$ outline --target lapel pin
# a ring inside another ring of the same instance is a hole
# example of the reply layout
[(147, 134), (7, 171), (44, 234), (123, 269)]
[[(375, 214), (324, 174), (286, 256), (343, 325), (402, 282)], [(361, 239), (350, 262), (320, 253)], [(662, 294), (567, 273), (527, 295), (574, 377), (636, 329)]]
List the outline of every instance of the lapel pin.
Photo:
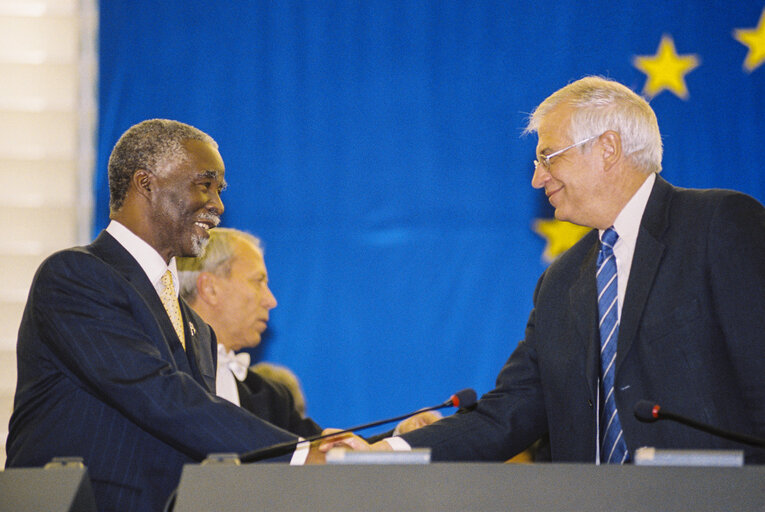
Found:
[(189, 328), (191, 336), (195, 336), (196, 335), (196, 331), (195, 327), (192, 322), (189, 322)]

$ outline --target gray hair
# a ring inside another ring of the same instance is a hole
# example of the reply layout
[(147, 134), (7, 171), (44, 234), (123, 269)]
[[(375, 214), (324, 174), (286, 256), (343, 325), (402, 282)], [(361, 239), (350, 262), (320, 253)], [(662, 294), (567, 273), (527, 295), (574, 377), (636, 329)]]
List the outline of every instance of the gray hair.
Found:
[(571, 83), (555, 92), (541, 103), (531, 115), (525, 133), (537, 132), (542, 121), (558, 105), (568, 105), (574, 108), (568, 132), (573, 143), (612, 130), (620, 134), (624, 153), (639, 168), (648, 174), (661, 172), (662, 142), (656, 115), (646, 100), (622, 84), (602, 77), (588, 76)]
[(237, 241), (245, 241), (250, 243), (263, 255), (263, 249), (260, 239), (246, 232), (230, 228), (211, 228), (209, 232), (209, 239), (202, 255), (198, 257), (176, 257), (176, 262), (179, 274), (180, 294), (187, 302), (192, 303), (196, 300), (197, 288), (197, 279), (200, 273), (207, 272), (226, 277), (230, 275), (234, 254), (235, 245)]
[(209, 135), (194, 127), (178, 121), (163, 119), (152, 119), (138, 123), (127, 130), (116, 143), (109, 158), (108, 171), (110, 194), (110, 211), (115, 212), (121, 208), (127, 193), (129, 182), (136, 170), (143, 169), (160, 173), (168, 163), (183, 163), (188, 157), (182, 142), (192, 139), (198, 140), (211, 145), (217, 149), (218, 145)]

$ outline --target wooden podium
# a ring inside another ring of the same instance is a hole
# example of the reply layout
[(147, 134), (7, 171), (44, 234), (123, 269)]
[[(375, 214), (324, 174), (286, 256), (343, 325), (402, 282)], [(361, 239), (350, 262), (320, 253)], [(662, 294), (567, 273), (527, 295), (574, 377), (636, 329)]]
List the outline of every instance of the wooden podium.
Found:
[(435, 463), (427, 465), (350, 465), (295, 467), (279, 464), (262, 463), (245, 465), (222, 464), (208, 465), (188, 465), (184, 467), (174, 510), (178, 512), (259, 510), (300, 512), (343, 511), (507, 511), (511, 510), (566, 511), (602, 510), (617, 511), (695, 511), (765, 511), (765, 466), (749, 466), (734, 468), (694, 467), (601, 466), (577, 464), (547, 464), (525, 465), (490, 463)]

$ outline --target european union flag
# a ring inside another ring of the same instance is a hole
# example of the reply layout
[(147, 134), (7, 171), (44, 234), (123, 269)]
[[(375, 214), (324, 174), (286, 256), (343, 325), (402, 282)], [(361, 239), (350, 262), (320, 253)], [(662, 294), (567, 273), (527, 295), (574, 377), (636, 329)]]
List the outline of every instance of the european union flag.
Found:
[(488, 391), (500, 367), (522, 337), (536, 280), (548, 262), (581, 236), (583, 229), (555, 222), (543, 194), (530, 187), (536, 138), (520, 136), (529, 112), (549, 94), (573, 80), (592, 74), (612, 77), (648, 97), (657, 114), (665, 145), (664, 176), (675, 186), (733, 188), (765, 201), (765, 6), (759, 1), (690, 0), (561, 2), (456, 1), (206, 2), (199, 0), (149, 2), (103, 0), (100, 7), (100, 107), (95, 230), (106, 226), (108, 215), (106, 160), (117, 137), (131, 125), (146, 118), (167, 117), (193, 124), (216, 137), (227, 166), (224, 225), (254, 232), (265, 240), (266, 261), (279, 306), (272, 313), (265, 358), (290, 366), (302, 378), (311, 415), (325, 426), (347, 426), (442, 401), (456, 389), (469, 386)]

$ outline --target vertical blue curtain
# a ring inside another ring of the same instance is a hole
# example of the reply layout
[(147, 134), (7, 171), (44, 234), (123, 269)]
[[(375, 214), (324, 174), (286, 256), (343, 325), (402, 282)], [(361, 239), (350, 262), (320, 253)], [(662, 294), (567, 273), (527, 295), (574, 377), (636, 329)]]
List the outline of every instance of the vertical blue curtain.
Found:
[[(750, 48), (736, 37), (737, 29), (755, 30), (765, 7), (761, 1), (679, 0), (590, 2), (424, 1), (352, 1), (302, 2), (167, 0), (160, 2), (109, 0), (100, 4), (100, 102), (94, 234), (108, 223), (107, 157), (120, 134), (134, 123), (156, 116), (181, 120), (203, 129), (217, 139), (227, 168), (224, 225), (250, 231), (264, 239), (270, 279), (279, 304), (273, 313), (263, 357), (289, 366), (302, 378), (310, 412), (323, 426), (348, 426), (443, 401), (454, 390), (471, 385), (481, 393), (489, 390), (500, 367), (522, 337), (536, 280), (547, 264), (542, 255), (546, 245), (561, 246), (569, 231), (559, 225), (544, 237), (532, 229), (536, 221), (553, 217), (543, 194), (530, 187), (536, 137), (521, 137), (528, 113), (551, 92), (587, 74), (611, 77), (651, 97), (665, 141), (664, 177), (679, 186), (734, 188), (765, 201), (765, 66), (743, 67)], [(636, 65), (641, 55), (660, 66), (650, 74)], [(696, 64), (682, 73), (672, 70), (673, 62)], [(670, 42), (674, 55), (659, 50)]]

